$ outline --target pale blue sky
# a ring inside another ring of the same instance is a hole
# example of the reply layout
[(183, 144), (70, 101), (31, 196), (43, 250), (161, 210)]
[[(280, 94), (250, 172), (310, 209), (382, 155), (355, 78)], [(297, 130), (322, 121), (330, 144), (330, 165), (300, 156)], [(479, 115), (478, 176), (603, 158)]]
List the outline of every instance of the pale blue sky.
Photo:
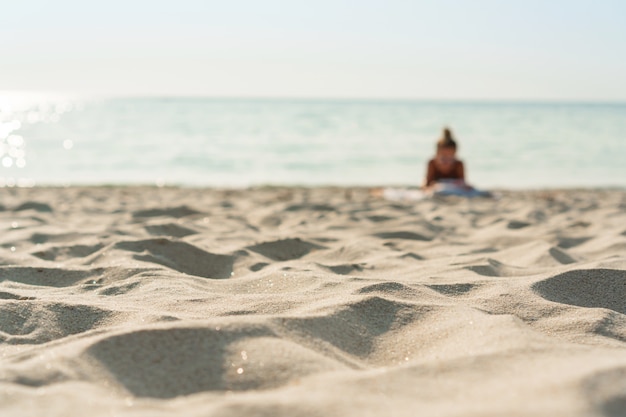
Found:
[(261, 97), (312, 97), (449, 99), (596, 100), (626, 101), (626, 1), (620, 0), (386, 0), (244, 1), (178, 0), (174, 1), (112, 0), (98, 2), (75, 0), (4, 0), (0, 20), (0, 90), (33, 90), (140, 95), (188, 95)]

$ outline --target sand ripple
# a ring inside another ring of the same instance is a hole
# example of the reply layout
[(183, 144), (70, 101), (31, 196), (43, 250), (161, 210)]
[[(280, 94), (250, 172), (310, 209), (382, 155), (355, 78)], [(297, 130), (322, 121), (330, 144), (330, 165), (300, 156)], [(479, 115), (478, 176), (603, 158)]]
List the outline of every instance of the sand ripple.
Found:
[(68, 188), (60, 189), (3, 189), (0, 223), (0, 414), (10, 416), (132, 416), (307, 416), (386, 415), (487, 416), (626, 416), (626, 193), (622, 191), (568, 191), (503, 193), (500, 200), (461, 200), (453, 198), (406, 203), (378, 200), (363, 190), (265, 188), (245, 191), (141, 188)]

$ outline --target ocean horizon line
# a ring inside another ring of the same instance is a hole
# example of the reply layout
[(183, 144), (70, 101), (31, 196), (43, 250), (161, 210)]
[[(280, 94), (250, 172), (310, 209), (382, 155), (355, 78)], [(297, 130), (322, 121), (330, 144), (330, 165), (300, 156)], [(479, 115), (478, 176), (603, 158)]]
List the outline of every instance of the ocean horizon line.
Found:
[(248, 96), (242, 95), (219, 95), (201, 94), (171, 93), (111, 93), (33, 90), (0, 90), (0, 97), (5, 96), (38, 98), (42, 99), (51, 98), (64, 98), (82, 100), (180, 100), (235, 101), (264, 102), (290, 102), (309, 103), (313, 102), (326, 103), (342, 103), (351, 104), (355, 103), (388, 104), (444, 104), (493, 105), (503, 104), (516, 105), (605, 105), (626, 106), (626, 99), (601, 99), (579, 98), (574, 99), (556, 98), (436, 98), (368, 96), (364, 97), (336, 96), (316, 96), (296, 95), (292, 96), (252, 95)]

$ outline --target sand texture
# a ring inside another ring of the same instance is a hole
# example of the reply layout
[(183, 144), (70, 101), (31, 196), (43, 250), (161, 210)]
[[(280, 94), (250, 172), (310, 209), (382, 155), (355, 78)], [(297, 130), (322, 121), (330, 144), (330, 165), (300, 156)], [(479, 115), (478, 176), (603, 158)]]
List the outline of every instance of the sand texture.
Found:
[(552, 416), (626, 416), (626, 190), (590, 190), (502, 192), (499, 200), (442, 198), (411, 202), (392, 202), (371, 196), (365, 189), (314, 188), (270, 188), (226, 190), (131, 187), (72, 187), (68, 188), (0, 189), (0, 416)]

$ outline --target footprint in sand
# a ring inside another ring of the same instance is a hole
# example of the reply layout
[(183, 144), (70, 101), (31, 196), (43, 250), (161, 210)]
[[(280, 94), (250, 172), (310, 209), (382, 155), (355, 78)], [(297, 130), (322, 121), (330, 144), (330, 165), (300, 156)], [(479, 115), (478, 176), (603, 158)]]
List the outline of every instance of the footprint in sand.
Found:
[(377, 237), (383, 239), (402, 239), (406, 240), (427, 241), (432, 241), (433, 237), (422, 234), (417, 233), (408, 231), (394, 231), (392, 232), (380, 232), (373, 235)]
[(560, 248), (565, 249), (569, 249), (575, 247), (584, 243), (590, 240), (592, 238), (590, 237), (559, 237), (557, 246)]
[(230, 278), (233, 271), (234, 256), (211, 253), (185, 242), (161, 238), (136, 241), (125, 241), (116, 243), (112, 248), (136, 253), (132, 258), (145, 262), (162, 265), (179, 272), (206, 278)]
[(295, 204), (297, 205), (292, 205), (285, 208), (284, 211), (292, 212), (301, 211), (318, 211), (327, 212), (336, 211), (336, 208), (330, 205), (322, 204)]
[(199, 233), (192, 229), (187, 228), (174, 223), (165, 223), (163, 224), (157, 224), (149, 225), (145, 226), (145, 230), (151, 235), (156, 236), (166, 236), (180, 238)]
[(32, 253), (32, 255), (44, 260), (56, 261), (69, 260), (86, 257), (98, 251), (104, 247), (104, 244), (86, 245), (79, 245), (63, 246), (54, 246)]
[(515, 230), (525, 228), (531, 225), (531, 223), (523, 221), (513, 220), (512, 220), (508, 222), (507, 227), (509, 229)]
[(195, 210), (183, 205), (183, 206), (174, 207), (168, 208), (157, 208), (142, 210), (137, 210), (132, 213), (133, 218), (162, 217), (160, 216), (167, 217), (180, 218), (188, 216), (202, 213), (196, 210)]
[(36, 201), (31, 201), (29, 202), (25, 202), (18, 206), (19, 207), (14, 208), (14, 211), (18, 211), (33, 210), (39, 212), (51, 212), (53, 211), (51, 206), (45, 203), (35, 202)]
[(287, 239), (284, 239), (266, 242), (246, 247), (251, 251), (258, 253), (266, 257), (276, 261), (286, 261), (300, 258), (315, 250), (324, 249), (326, 247), (319, 245), (296, 238), (291, 238)]
[(428, 285), (426, 286), (444, 295), (449, 296), (458, 296), (465, 295), (469, 293), (477, 287), (477, 285), (468, 283), (460, 283), (456, 284), (438, 284)]

